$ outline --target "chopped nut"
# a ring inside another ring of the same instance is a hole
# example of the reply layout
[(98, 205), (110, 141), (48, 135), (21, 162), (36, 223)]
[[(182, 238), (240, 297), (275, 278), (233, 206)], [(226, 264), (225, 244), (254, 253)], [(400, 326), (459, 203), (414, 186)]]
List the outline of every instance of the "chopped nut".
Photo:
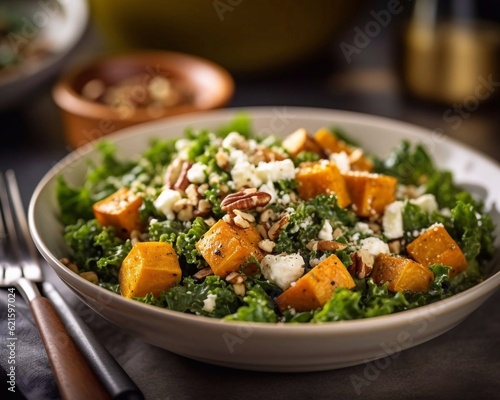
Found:
[(180, 190), (184, 191), (189, 185), (190, 183), (187, 177), (187, 174), (192, 165), (191, 163), (187, 161), (183, 161), (181, 170), (179, 175), (173, 186), (174, 191), (175, 190)]
[(203, 221), (210, 227), (213, 226), (216, 222), (214, 218), (212, 217), (208, 218)]
[(257, 224), (256, 227), (260, 235), (265, 239), (269, 238), (268, 237), (267, 233), (268, 227), (262, 224)]
[(393, 240), (389, 242), (388, 241), (388, 246), (391, 253), (398, 254), (400, 254), (401, 250), (401, 240)]
[(201, 269), (199, 271), (192, 275), (196, 279), (202, 279), (208, 276), (213, 275), (213, 272), (211, 268), (209, 267)]
[(291, 217), (287, 214), (285, 214), (281, 219), (271, 226), (271, 227), (268, 232), (268, 238), (274, 241), (274, 240), (278, 239), (280, 233), (288, 223)]
[(246, 292), (245, 287), (246, 286), (242, 283), (235, 283), (237, 284), (233, 284), (233, 288), (236, 295), (243, 296), (244, 296)]
[(252, 188), (254, 190), (245, 190), (227, 195), (221, 202), (221, 209), (225, 211), (232, 211), (236, 209), (241, 210), (249, 210), (261, 206), (268, 204), (271, 199), (271, 195), (265, 192), (259, 192)]
[(73, 272), (75, 273), (79, 273), (79, 269), (77, 265), (72, 262), (67, 258), (63, 258), (59, 260), (61, 261), (60, 262), (68, 268)]
[(204, 196), (206, 191), (209, 189), (209, 185), (206, 183), (204, 183), (197, 187), (198, 194), (201, 196)]
[(198, 216), (205, 216), (209, 213), (212, 208), (211, 202), (205, 199), (201, 199), (198, 203), (195, 211), (194, 212), (195, 215)]
[(240, 284), (244, 282), (244, 276), (239, 273), (234, 271), (230, 273), (229, 273), (225, 279), (226, 279), (226, 281), (232, 284)]
[(355, 148), (349, 155), (349, 160), (351, 164), (352, 164), (360, 160), (363, 156), (363, 150), (359, 148)]
[(79, 274), (81, 277), (92, 283), (97, 284), (100, 282), (96, 273), (92, 271), (86, 271), (88, 272), (83, 272)]
[(261, 213), (259, 218), (260, 222), (268, 222), (274, 215), (274, 214), (273, 210), (269, 209), (266, 209)]
[(234, 214), (230, 213), (226, 214), (222, 217), (222, 220), (225, 220), (223, 221), (230, 224), (233, 223)]
[(133, 230), (130, 235), (130, 238), (132, 246), (141, 241), (141, 232), (137, 230)]
[(258, 247), (262, 250), (266, 252), (271, 253), (276, 245), (276, 243), (268, 239), (263, 239), (258, 243)]
[(317, 250), (322, 251), (334, 251), (346, 249), (347, 245), (336, 241), (322, 240), (320, 240), (317, 244)]
[(200, 196), (198, 192), (197, 187), (195, 184), (190, 184), (186, 187), (185, 192), (187, 197), (191, 203), (192, 204), (196, 206), (200, 198)]
[(233, 213), (248, 221), (249, 222), (255, 222), (255, 219), (253, 215), (242, 211), (237, 209), (236, 209), (232, 211), (235, 212)]
[(164, 183), (167, 189), (172, 189), (178, 178), (181, 172), (183, 163), (184, 161), (179, 158), (175, 158), (169, 165), (166, 170), (164, 179)]
[(219, 148), (218, 152), (217, 152), (215, 157), (216, 161), (216, 163), (221, 169), (225, 170), (229, 168), (230, 164), (229, 160), (229, 156), (226, 151), (225, 151), (221, 148)]
[(354, 263), (349, 266), (348, 270), (352, 276), (359, 279), (363, 279), (369, 276), (372, 272), (375, 259), (374, 256), (369, 253), (365, 249), (361, 249), (351, 254), (351, 258)]
[(233, 219), (233, 223), (239, 227), (244, 228), (248, 228), (250, 227), (250, 223), (240, 215), (235, 215), (235, 216)]
[(182, 198), (173, 204), (172, 209), (173, 211), (177, 213), (177, 218), (182, 221), (189, 221), (193, 219), (194, 215), (194, 208), (190, 201), (186, 198)]

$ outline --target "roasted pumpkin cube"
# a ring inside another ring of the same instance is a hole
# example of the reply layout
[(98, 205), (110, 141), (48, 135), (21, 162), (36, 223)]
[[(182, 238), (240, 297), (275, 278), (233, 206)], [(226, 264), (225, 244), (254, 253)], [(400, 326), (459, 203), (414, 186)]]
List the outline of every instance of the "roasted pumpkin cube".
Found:
[(182, 271), (179, 264), (178, 258), (173, 248), (169, 243), (161, 242), (138, 242), (134, 246), (122, 263), (119, 273), (119, 281), (121, 294), (125, 297), (129, 298), (136, 297), (141, 297), (151, 294), (154, 296), (159, 296), (161, 292), (174, 286), (182, 279)]
[(377, 214), (382, 215), (387, 205), (395, 201), (396, 197), (397, 179), (393, 177), (389, 176), (364, 172), (357, 172), (349, 171), (342, 174), (344, 178), (350, 196), (352, 201), (352, 207), (357, 216), (364, 217), (368, 217)]
[(121, 188), (110, 196), (98, 202), (93, 205), (93, 213), (98, 222), (103, 226), (113, 226), (120, 237), (124, 238), (128, 238), (133, 230), (142, 230), (142, 224), (139, 217), (139, 209), (143, 202), (142, 198), (127, 188)]
[(337, 202), (340, 207), (346, 207), (352, 202), (344, 179), (339, 169), (334, 163), (323, 161), (317, 162), (305, 162), (300, 165), (295, 177), (299, 184), (297, 190), (300, 196), (306, 200), (313, 198), (320, 194), (333, 194), (337, 196)]
[(313, 310), (321, 307), (329, 301), (332, 296), (335, 289), (339, 287), (344, 287), (350, 289), (355, 288), (355, 283), (345, 266), (336, 255), (331, 255), (313, 268), (299, 279), (279, 296), (275, 300), (277, 305), (281, 312), (292, 309), (298, 312)]
[(410, 257), (427, 267), (434, 264), (442, 264), (452, 268), (449, 273), (449, 277), (453, 277), (469, 268), (464, 254), (454, 239), (451, 237), (442, 224), (435, 224), (425, 231), (413, 241), (407, 245), (407, 251)]
[(359, 148), (350, 145), (340, 138), (332, 131), (326, 128), (321, 128), (316, 131), (313, 137), (317, 144), (325, 151), (330, 154), (344, 152), (350, 156), (351, 165), (351, 169), (357, 171), (365, 171), (370, 172), (373, 168), (373, 162), (363, 154), (363, 151)]
[(330, 153), (336, 153), (345, 152), (349, 155), (352, 151), (350, 146), (344, 141), (338, 138), (336, 134), (330, 130), (326, 128), (319, 128), (315, 133), (313, 137), (316, 142), (325, 150)]
[(196, 244), (196, 248), (212, 269), (213, 273), (221, 278), (225, 278), (229, 273), (240, 270), (246, 263), (249, 258), (253, 256), (260, 262), (264, 255), (257, 245), (260, 240), (260, 235), (255, 226), (243, 229), (228, 223), (221, 219), (214, 224), (202, 237)]
[(313, 139), (307, 131), (306, 129), (301, 128), (289, 135), (283, 140), (282, 144), (285, 149), (289, 152), (291, 156), (296, 157), (301, 151), (308, 151), (320, 154), (322, 153), (321, 148)]
[(434, 274), (426, 267), (408, 258), (381, 253), (376, 257), (371, 276), (376, 284), (382, 284), (388, 282), (388, 290), (395, 292), (409, 291), (414, 293), (421, 292), (427, 292), (430, 284), (434, 278)]

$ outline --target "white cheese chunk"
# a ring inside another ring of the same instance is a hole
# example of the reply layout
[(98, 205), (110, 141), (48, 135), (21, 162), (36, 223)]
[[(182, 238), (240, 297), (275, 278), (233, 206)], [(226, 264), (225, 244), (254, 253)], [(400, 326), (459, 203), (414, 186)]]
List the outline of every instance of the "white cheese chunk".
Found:
[(328, 240), (330, 241), (334, 239), (333, 234), (333, 229), (329, 221), (327, 220), (326, 219), (318, 235), (318, 238), (322, 240)]
[(347, 172), (351, 170), (350, 162), (349, 157), (346, 152), (342, 151), (343, 152), (336, 153), (332, 153), (329, 158), (332, 162), (336, 164), (336, 165), (340, 171), (341, 172)]
[(232, 149), (240, 149), (246, 146), (247, 142), (246, 138), (237, 132), (230, 132), (224, 139), (222, 142), (222, 146), (223, 148)]
[(207, 312), (209, 312), (209, 313), (214, 311), (216, 304), (217, 294), (208, 294), (206, 299), (204, 300), (203, 301), (204, 305), (202, 309)]
[(438, 205), (435, 196), (432, 194), (425, 194), (415, 199), (410, 200), (411, 203), (416, 205), (421, 208), (421, 209), (427, 213), (430, 213), (438, 210)]
[(262, 260), (260, 265), (262, 273), (266, 279), (280, 287), (282, 290), (286, 290), (294, 282), (303, 275), (305, 262), (300, 254), (285, 254), (273, 255), (267, 254)]
[(233, 181), (235, 189), (239, 189), (245, 186), (252, 187), (258, 187), (262, 185), (262, 181), (255, 172), (255, 166), (247, 161), (243, 161), (235, 164), (231, 171), (232, 182)]
[(354, 229), (358, 232), (365, 234), (372, 234), (374, 233), (372, 229), (371, 230), (369, 226), (367, 223), (363, 222), (357, 222), (354, 227)]
[(295, 167), (291, 159), (286, 159), (280, 161), (260, 162), (256, 168), (256, 172), (260, 179), (264, 182), (276, 182), (280, 180), (289, 179), (295, 179)]
[(201, 184), (205, 182), (206, 180), (206, 174), (207, 166), (204, 164), (198, 162), (194, 164), (193, 164), (187, 173), (187, 179), (191, 182), (197, 184)]
[(404, 235), (403, 224), (403, 219), (402, 212), (405, 204), (401, 201), (396, 201), (386, 206), (382, 222), (384, 232), (385, 236), (389, 239), (395, 239), (400, 238)]
[(369, 253), (374, 256), (378, 256), (380, 254), (389, 254), (390, 252), (388, 244), (377, 238), (373, 237), (368, 237), (360, 241), (361, 249), (365, 250)]
[(170, 189), (164, 189), (160, 194), (156, 200), (154, 201), (154, 205), (157, 210), (161, 212), (170, 220), (175, 220), (175, 214), (173, 211), (173, 205), (182, 198), (181, 194), (178, 191)]

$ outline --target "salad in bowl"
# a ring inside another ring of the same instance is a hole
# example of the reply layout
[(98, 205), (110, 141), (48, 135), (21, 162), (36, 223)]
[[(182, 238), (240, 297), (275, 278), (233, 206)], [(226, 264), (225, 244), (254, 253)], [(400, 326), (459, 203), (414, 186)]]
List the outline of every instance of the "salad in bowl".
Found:
[(308, 324), (368, 318), (401, 312), (443, 300), (480, 283), (487, 275), (486, 269), (494, 253), (495, 225), (481, 200), (455, 183), (453, 172), (438, 166), (424, 145), (403, 140), (383, 158), (372, 153), (335, 124), (313, 128), (304, 125), (279, 137), (253, 129), (251, 118), (242, 114), (216, 128), (186, 128), (178, 138), (152, 137), (145, 151), (135, 158), (120, 159), (111, 140), (97, 143), (99, 161), (89, 161), (82, 184), (72, 185), (60, 174), (55, 187), (64, 237), (69, 252), (59, 259), (64, 266), (92, 283), (131, 300), (179, 312), (223, 320), (279, 324), (297, 323)]

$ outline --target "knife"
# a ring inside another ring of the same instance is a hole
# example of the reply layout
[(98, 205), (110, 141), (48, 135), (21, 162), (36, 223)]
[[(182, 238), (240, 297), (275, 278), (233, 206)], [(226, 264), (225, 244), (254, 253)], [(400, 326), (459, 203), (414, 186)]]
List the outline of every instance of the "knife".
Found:
[(69, 333), (92, 369), (96, 374), (113, 399), (122, 400), (144, 400), (144, 395), (138, 387), (104, 346), (100, 343), (87, 325), (70, 307), (54, 286), (49, 282), (43, 282), (42, 287), (45, 295), (54, 305), (60, 317), (63, 321)]

